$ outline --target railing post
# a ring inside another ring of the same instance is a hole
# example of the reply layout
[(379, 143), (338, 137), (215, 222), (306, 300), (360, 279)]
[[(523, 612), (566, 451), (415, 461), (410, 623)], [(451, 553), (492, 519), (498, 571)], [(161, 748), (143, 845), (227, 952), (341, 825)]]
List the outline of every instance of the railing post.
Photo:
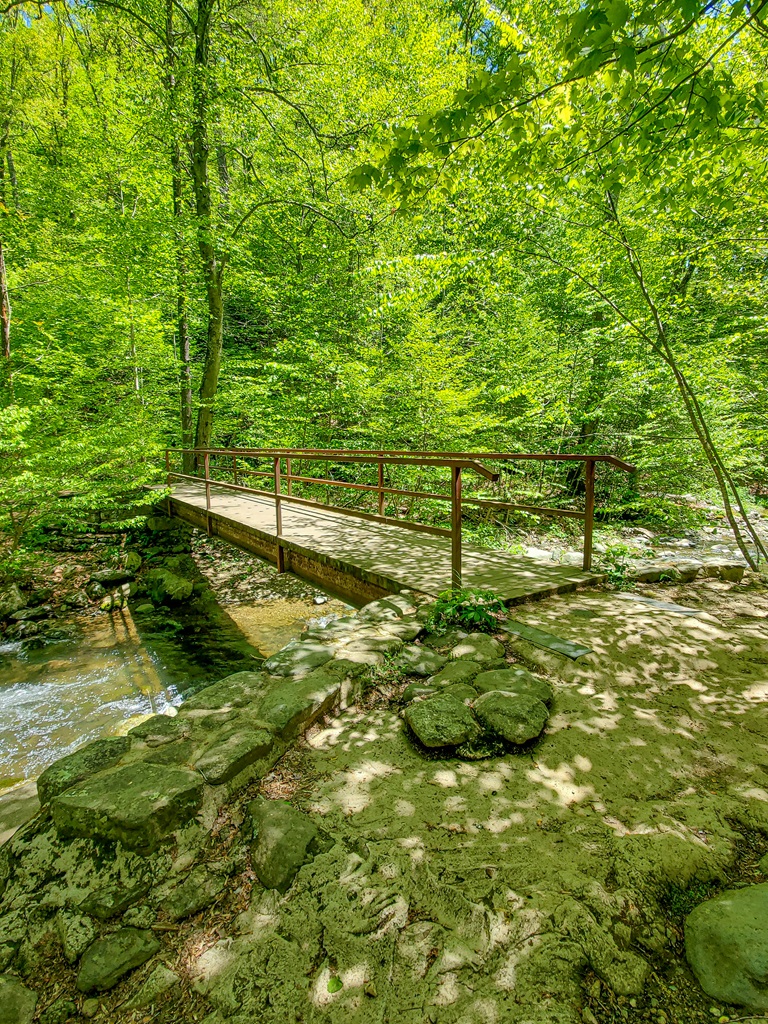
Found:
[(232, 456), (233, 466), (233, 472), (234, 484), (238, 485), (239, 482), (236, 458), (236, 454), (234, 452)]
[(450, 468), (452, 472), (451, 491), (451, 589), (456, 590), (461, 589), (462, 585), (461, 513), (462, 495), (461, 489), (462, 483), (461, 466), (455, 465)]
[(595, 482), (595, 461), (588, 458), (585, 463), (585, 515), (583, 561), (583, 571), (591, 570), (592, 560), (593, 528), (595, 500), (594, 486)]
[(286, 493), (290, 496), (292, 493), (292, 462), (291, 458), (286, 458)]
[(170, 453), (167, 448), (165, 451), (166, 485), (170, 487), (171, 483), (171, 472), (170, 457)]
[(384, 485), (384, 464), (383, 459), (380, 459), (378, 463), (378, 514), (383, 517), (385, 512), (384, 495), (383, 489)]
[(281, 543), (282, 529), (281, 484), (281, 474), (280, 457), (274, 457), (274, 478), (275, 500), (276, 522), (276, 564), (278, 573), (285, 573), (285, 558), (284, 549)]
[(206, 522), (207, 534), (210, 536), (212, 532), (210, 512), (211, 504), (210, 473), (210, 456), (207, 451), (204, 455), (205, 494), (206, 498)]

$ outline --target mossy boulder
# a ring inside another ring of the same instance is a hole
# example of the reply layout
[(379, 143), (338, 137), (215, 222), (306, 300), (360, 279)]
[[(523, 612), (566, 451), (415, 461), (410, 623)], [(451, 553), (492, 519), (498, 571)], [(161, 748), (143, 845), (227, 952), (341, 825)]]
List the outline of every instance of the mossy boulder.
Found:
[(268, 801), (258, 800), (249, 804), (249, 813), (256, 836), (251, 849), (251, 864), (260, 882), (267, 888), (284, 892), (288, 889), (301, 866), (329, 845), (327, 841), (309, 816), (282, 800)]
[(47, 804), (55, 797), (82, 781), (118, 763), (130, 748), (130, 740), (126, 737), (113, 737), (96, 740), (79, 749), (72, 754), (60, 759), (46, 769), (37, 780), (37, 790), (41, 805)]
[(127, 973), (143, 964), (160, 950), (160, 944), (151, 931), (132, 928), (122, 928), (115, 932), (95, 941), (86, 952), (82, 959), (75, 986), (80, 992), (105, 991), (115, 986)]
[(712, 999), (758, 1011), (768, 1010), (768, 882), (736, 890), (728, 890), (696, 907), (688, 916), (685, 923), (685, 950), (688, 961), (702, 988)]
[(450, 695), (439, 694), (420, 702), (411, 704), (404, 713), (405, 720), (412, 731), (424, 747), (437, 748), (456, 746), (476, 739), (481, 732), (470, 709), (461, 701)]
[(451, 650), (450, 654), (452, 659), (471, 661), (485, 666), (489, 666), (503, 658), (505, 653), (504, 645), (494, 638), (484, 633), (471, 633), (462, 640)]
[(471, 683), (480, 694), (495, 691), (504, 691), (510, 693), (535, 697), (547, 706), (551, 705), (554, 696), (554, 692), (550, 684), (544, 679), (535, 675), (522, 667), (480, 672)]
[(526, 695), (517, 695), (499, 691), (492, 691), (479, 696), (472, 706), (476, 716), (486, 733), (493, 737), (497, 737), (513, 744), (523, 744), (540, 735), (547, 721), (548, 713), (546, 706), (537, 698)]
[(66, 838), (77, 837), (117, 840), (130, 850), (151, 851), (169, 834), (196, 814), (202, 802), (203, 780), (198, 773), (174, 767), (168, 767), (142, 762), (137, 762), (101, 774), (78, 784), (52, 800), (51, 811), (54, 823), (60, 835)]
[(37, 996), (35, 992), (23, 984), (19, 978), (11, 975), (0, 975), (0, 1024), (31, 1024), (34, 1016), (37, 1002)]

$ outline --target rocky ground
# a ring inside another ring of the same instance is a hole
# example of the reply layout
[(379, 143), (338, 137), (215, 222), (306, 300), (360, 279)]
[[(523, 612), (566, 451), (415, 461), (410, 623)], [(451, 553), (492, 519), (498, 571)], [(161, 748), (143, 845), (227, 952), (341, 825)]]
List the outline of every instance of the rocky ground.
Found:
[[(45, 798), (49, 810), (1, 848), (0, 1005), (17, 1007), (4, 1021), (208, 1021), (391, 1021), (687, 1024), (693, 1020), (760, 1020), (768, 995), (760, 911), (768, 865), (768, 594), (759, 576), (738, 582), (707, 578), (685, 586), (643, 586), (628, 594), (593, 590), (514, 609), (516, 620), (592, 649), (574, 661), (501, 631), (494, 639), (424, 633), (425, 609), (399, 606), (337, 620), (267, 662), (263, 673), (245, 673), (199, 693), (172, 719), (153, 719), (132, 733), (121, 749), (100, 749), (51, 771)], [(715, 938), (737, 935), (730, 947), (747, 951), (722, 974)], [(688, 938), (699, 979), (685, 962), (685, 921), (697, 905), (699, 947)], [(734, 888), (747, 906), (714, 900)], [(533, 734), (516, 733), (522, 720)]]

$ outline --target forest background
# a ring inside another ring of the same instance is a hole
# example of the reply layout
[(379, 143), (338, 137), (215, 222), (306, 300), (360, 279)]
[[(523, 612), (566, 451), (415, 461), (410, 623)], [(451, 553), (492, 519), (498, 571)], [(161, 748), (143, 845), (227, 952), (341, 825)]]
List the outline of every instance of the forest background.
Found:
[[(739, 504), (768, 489), (768, 318), (768, 174), (766, 168), (767, 3), (611, 0), (582, 3), (395, 0), (294, 3), (289, 0), (68, 0), (0, 6), (0, 476), (3, 528), (14, 547), (30, 543), (47, 521), (112, 507), (129, 491), (160, 478), (165, 446), (285, 446), (613, 453), (639, 466), (637, 476), (605, 478), (599, 497), (603, 514), (675, 525), (689, 513), (678, 495), (714, 496), (740, 522)], [(507, 476), (504, 495), (566, 504), (579, 495), (580, 478), (564, 468)]]

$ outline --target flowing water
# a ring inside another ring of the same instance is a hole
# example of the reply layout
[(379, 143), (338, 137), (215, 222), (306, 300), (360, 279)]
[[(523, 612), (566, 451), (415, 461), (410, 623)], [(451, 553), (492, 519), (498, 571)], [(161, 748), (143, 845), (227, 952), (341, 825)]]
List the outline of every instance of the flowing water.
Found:
[(214, 605), (207, 615), (183, 616), (177, 621), (165, 615), (132, 613), (129, 607), (109, 614), (80, 615), (56, 624), (66, 638), (36, 648), (18, 643), (0, 644), (0, 842), (10, 826), (29, 816), (27, 805), (35, 799), (34, 779), (50, 764), (96, 737), (122, 734), (150, 714), (171, 713), (186, 693), (233, 672), (257, 667), (260, 659), (281, 648), (319, 614), (339, 614), (346, 607), (335, 600), (317, 608), (310, 599), (275, 599), (231, 606), (225, 611)]

